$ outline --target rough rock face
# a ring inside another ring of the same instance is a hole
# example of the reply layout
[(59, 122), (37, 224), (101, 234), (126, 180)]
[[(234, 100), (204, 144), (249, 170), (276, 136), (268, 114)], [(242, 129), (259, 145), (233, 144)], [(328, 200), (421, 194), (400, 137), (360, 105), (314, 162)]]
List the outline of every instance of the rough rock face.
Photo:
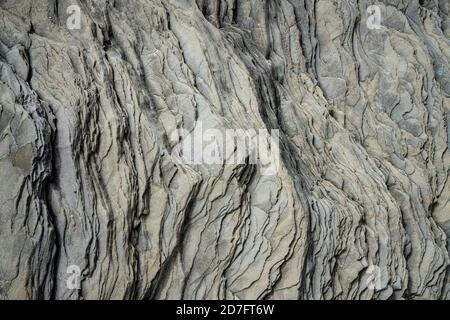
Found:
[[(0, 0), (0, 299), (10, 299), (450, 299), (449, 261), (450, 213), (450, 67), (450, 2), (446, 0), (391, 0), (387, 1), (347, 0)], [(265, 174), (261, 165), (248, 162), (229, 164), (188, 163), (175, 156), (184, 137), (175, 134), (180, 128), (192, 132), (199, 122), (220, 129), (255, 129), (278, 130), (280, 162), (275, 174)]]

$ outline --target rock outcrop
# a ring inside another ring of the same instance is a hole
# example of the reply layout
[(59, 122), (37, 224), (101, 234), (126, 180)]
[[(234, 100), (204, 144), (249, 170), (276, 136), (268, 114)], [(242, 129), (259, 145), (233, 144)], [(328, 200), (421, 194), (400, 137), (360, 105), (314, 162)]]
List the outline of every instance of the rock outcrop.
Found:
[[(0, 0), (0, 299), (450, 299), (449, 259), (450, 215), (450, 4), (448, 0), (341, 0)], [(200, 125), (218, 130), (264, 130), (279, 133), (277, 170), (268, 174), (261, 162), (241, 161), (215, 164), (184, 161), (179, 147), (186, 139), (178, 131), (192, 132)]]

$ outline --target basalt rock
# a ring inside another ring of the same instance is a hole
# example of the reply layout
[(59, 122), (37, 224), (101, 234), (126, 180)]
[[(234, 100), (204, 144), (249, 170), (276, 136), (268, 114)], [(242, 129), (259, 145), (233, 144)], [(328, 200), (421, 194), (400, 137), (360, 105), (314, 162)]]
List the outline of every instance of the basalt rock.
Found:
[[(0, 0), (0, 299), (449, 299), (450, 178), (450, 5), (448, 0), (340, 0)], [(185, 137), (174, 134), (181, 129), (191, 133), (198, 123), (222, 130), (264, 130), (279, 133), (279, 161), (276, 172), (267, 174), (261, 164), (245, 161), (212, 165), (203, 162), (189, 163), (179, 157), (177, 147)]]

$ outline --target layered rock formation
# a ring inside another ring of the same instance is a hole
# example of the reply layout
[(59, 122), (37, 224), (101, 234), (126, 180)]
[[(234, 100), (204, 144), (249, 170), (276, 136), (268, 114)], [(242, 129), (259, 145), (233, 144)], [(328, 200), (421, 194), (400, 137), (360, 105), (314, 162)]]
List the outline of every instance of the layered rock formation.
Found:
[[(448, 0), (387, 0), (378, 2), (363, 0), (0, 0), (0, 299), (449, 299), (450, 171), (450, 5)], [(220, 129), (253, 129), (278, 130), (280, 162), (275, 174), (265, 174), (261, 165), (247, 162), (218, 165), (181, 161), (176, 146), (183, 142), (177, 130), (193, 131), (199, 122)]]

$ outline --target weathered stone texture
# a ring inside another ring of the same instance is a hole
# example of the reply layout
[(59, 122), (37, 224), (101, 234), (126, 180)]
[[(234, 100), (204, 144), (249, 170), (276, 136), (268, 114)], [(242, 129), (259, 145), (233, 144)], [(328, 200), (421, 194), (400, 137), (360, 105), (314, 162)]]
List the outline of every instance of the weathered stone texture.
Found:
[[(449, 261), (450, 213), (450, 67), (450, 4), (448, 0), (388, 0), (377, 2), (382, 18), (380, 29), (369, 29), (367, 7), (375, 2), (363, 0), (0, 0), (0, 298), (7, 299), (347, 299), (450, 299)], [(199, 121), (220, 129), (280, 129), (281, 166), (275, 175), (263, 175), (261, 166), (248, 163), (216, 166), (186, 164), (174, 155), (180, 138), (172, 133), (179, 129), (193, 130)], [(80, 291), (67, 288), (67, 268), (73, 264), (81, 268)], [(68, 6), (77, 4), (81, 9), (81, 29), (67, 28)], [(379, 284), (373, 288), (368, 270), (375, 266), (379, 272)]]

